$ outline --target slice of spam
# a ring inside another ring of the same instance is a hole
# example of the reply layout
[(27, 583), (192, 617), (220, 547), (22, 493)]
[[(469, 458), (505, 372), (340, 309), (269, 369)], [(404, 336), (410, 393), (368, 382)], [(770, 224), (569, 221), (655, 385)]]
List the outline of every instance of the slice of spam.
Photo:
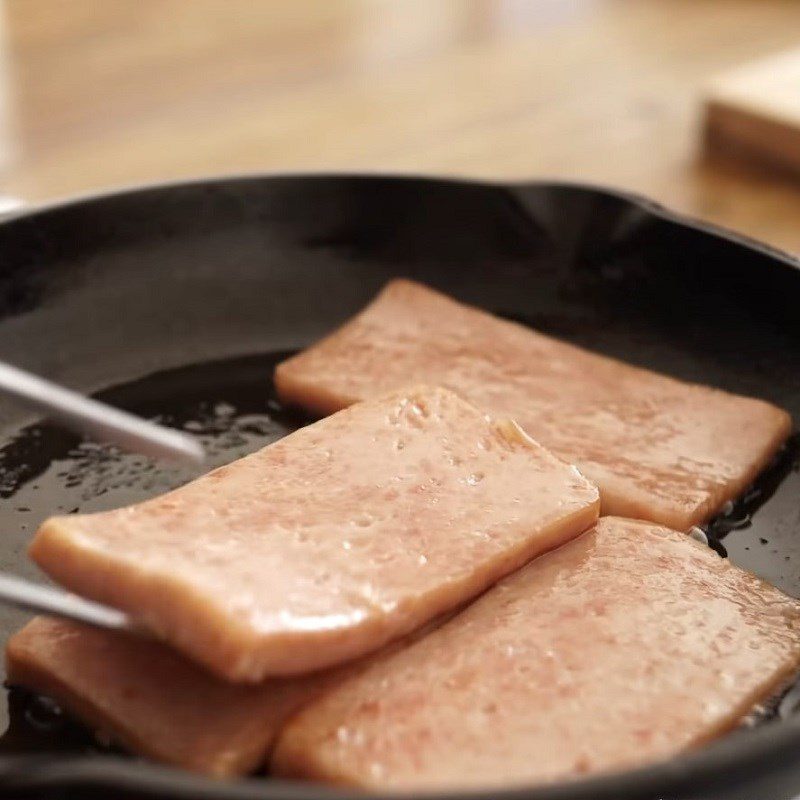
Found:
[(769, 461), (792, 428), (788, 413), (767, 403), (702, 386), (688, 384), (577, 348), (460, 303), (419, 284), (399, 279), (389, 284), (372, 304), (334, 334), (277, 367), (274, 379), (281, 398), (323, 415), (405, 385), (421, 382), (446, 386), (493, 414), (514, 418), (533, 438), (565, 460), (575, 464), (601, 488), (602, 513), (652, 520), (683, 531), (710, 518), (728, 501), (739, 495)]
[(587, 534), (536, 560), (500, 583), (446, 625), (404, 651), (373, 662), (362, 674), (344, 680), (299, 711), (281, 732), (271, 760), (276, 774), (368, 789), (393, 790), (458, 790), (507, 787), (550, 782), (641, 765), (668, 757), (713, 738), (737, 724), (753, 705), (775, 690), (794, 672), (800, 659), (800, 605), (682, 534), (644, 522), (607, 517)]
[(594, 523), (599, 509), (598, 491), (577, 472), (529, 439), (511, 422), (495, 422), (449, 391), (419, 388), (355, 406), (297, 432), (255, 454), (213, 472), (177, 490), (141, 504), (104, 513), (51, 518), (42, 525), (31, 547), (31, 555), (48, 574), (71, 590), (127, 611), (167, 642), (227, 680), (255, 682), (270, 676), (299, 674), (327, 667), (371, 652), (473, 596), (540, 553), (576, 536)]
[(64, 709), (102, 735), (131, 752), (175, 766), (218, 777), (248, 774), (262, 766), (278, 731), (287, 716), (322, 688), (333, 673), (290, 679), (273, 680), (254, 687), (222, 681), (160, 643), (53, 619), (36, 618), (9, 640), (6, 652), (8, 682), (54, 698)]
[(108, 740), (135, 754), (185, 769), (216, 777), (242, 776), (261, 769), (286, 717), (328, 687), (364, 668), (374, 658), (396, 651), (425, 636), (452, 616), (457, 610), (436, 618), (410, 635), (392, 643), (375, 656), (313, 675), (273, 679), (254, 686), (225, 682), (159, 642), (80, 625), (70, 621), (37, 617), (9, 639), (6, 650), (7, 683), (53, 698), (66, 711), (89, 727), (103, 740)]

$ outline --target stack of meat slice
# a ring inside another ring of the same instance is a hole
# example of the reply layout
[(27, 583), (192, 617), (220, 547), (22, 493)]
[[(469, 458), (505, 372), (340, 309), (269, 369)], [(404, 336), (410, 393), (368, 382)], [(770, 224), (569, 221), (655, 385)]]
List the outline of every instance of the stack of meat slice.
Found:
[[(30, 552), (53, 578), (76, 592), (124, 609), (162, 641), (134, 639), (55, 620), (36, 619), (10, 641), (7, 652), (10, 681), (53, 696), (73, 713), (137, 753), (217, 776), (243, 774), (264, 766), (273, 747), (272, 768), (280, 774), (369, 788), (466, 788), (558, 780), (665, 758), (725, 731), (790, 675), (800, 660), (800, 605), (677, 532), (649, 523), (598, 517), (600, 506), (684, 528), (710, 515), (751, 480), (788, 432), (788, 415), (766, 403), (690, 386), (581, 351), (468, 308), (419, 286), (399, 281), (342, 331), (277, 369), (276, 382), (283, 397), (322, 413), (350, 406), (254, 454), (151, 501), (107, 513), (53, 518), (41, 526)], [(735, 418), (741, 448), (721, 445)], [(575, 461), (596, 479), (599, 491), (567, 462)], [(528, 435), (548, 441), (561, 458), (552, 455)], [(565, 418), (562, 432), (554, 422), (559, 402)], [(588, 382), (578, 397), (577, 374)]]
[[(535, 556), (575, 537), (594, 523), (599, 511), (598, 491), (573, 468), (546, 452), (509, 421), (494, 421), (447, 390), (419, 388), (357, 406), (302, 429), (275, 444), (167, 494), (141, 504), (105, 513), (52, 518), (42, 525), (30, 550), (36, 562), (68, 588), (128, 611), (164, 641), (207, 669), (210, 674), (155, 642), (135, 642), (60, 622), (38, 621), (13, 639), (8, 650), (11, 680), (55, 695), (80, 715), (114, 732), (124, 743), (169, 761), (218, 773), (248, 769), (268, 748), (276, 723), (300, 699), (314, 693), (326, 677), (276, 679), (313, 672), (368, 654), (460, 605)], [(200, 715), (220, 722), (192, 732)], [(258, 687), (235, 685), (269, 680)]]
[(599, 515), (598, 491), (580, 473), (539, 446), (510, 421), (491, 421), (480, 411), (447, 390), (419, 388), (358, 405), (302, 429), (252, 455), (214, 471), (177, 490), (135, 506), (93, 515), (54, 517), (43, 524), (32, 543), (31, 556), (50, 575), (72, 590), (129, 612), (164, 640), (226, 680), (247, 682), (314, 671), (364, 655), (469, 599), (545, 550), (552, 549), (587, 529)]

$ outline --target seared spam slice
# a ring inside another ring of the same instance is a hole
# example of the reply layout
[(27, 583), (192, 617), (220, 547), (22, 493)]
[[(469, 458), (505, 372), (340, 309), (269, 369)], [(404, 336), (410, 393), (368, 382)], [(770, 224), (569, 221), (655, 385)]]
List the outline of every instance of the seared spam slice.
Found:
[(745, 489), (790, 433), (791, 419), (786, 412), (765, 402), (671, 379), (570, 345), (457, 302), (420, 284), (400, 279), (389, 284), (371, 305), (331, 336), (278, 366), (274, 377), (281, 399), (324, 414), (411, 383), (424, 382), (448, 387), (493, 414), (515, 418), (533, 439), (576, 466), (600, 487), (603, 513), (652, 520), (684, 531), (712, 516)]
[(51, 518), (42, 525), (32, 545), (31, 555), (46, 572), (70, 589), (127, 611), (171, 644), (227, 680), (256, 682), (268, 676), (298, 674), (330, 666), (372, 651), (477, 594), (542, 551), (555, 547), (590, 527), (598, 515), (598, 491), (573, 468), (546, 452), (510, 421), (495, 421), (447, 390), (419, 388), (352, 407), (161, 497), (112, 512)]
[(536, 560), (494, 587), (449, 623), (405, 651), (374, 662), (366, 671), (327, 690), (294, 716), (280, 734), (272, 760), (276, 774), (369, 789), (390, 790), (472, 789), (544, 783), (639, 765), (668, 757), (713, 738), (736, 724), (755, 703), (776, 689), (797, 667), (800, 656), (800, 604), (682, 534), (645, 522), (605, 517), (589, 533)]
[(160, 643), (82, 626), (71, 622), (37, 617), (9, 640), (6, 652), (8, 682), (54, 698), (66, 711), (131, 752), (189, 770), (219, 777), (247, 774), (261, 767), (280, 727), (289, 713), (318, 692), (332, 673), (289, 679), (276, 679), (257, 686), (238, 685), (222, 681)]

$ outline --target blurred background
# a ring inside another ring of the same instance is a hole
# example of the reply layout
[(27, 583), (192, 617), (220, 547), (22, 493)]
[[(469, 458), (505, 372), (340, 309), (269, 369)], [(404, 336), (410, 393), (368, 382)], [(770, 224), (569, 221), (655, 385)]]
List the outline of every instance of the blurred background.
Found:
[[(703, 148), (703, 105), (709, 80), (743, 64), (800, 46), (800, 2), (793, 0), (185, 0), (7, 0), (2, 5), (0, 57), (0, 192), (33, 203), (119, 186), (211, 174), (272, 171), (392, 171), (510, 179), (559, 178), (606, 184), (642, 193), (668, 205), (800, 253), (800, 183), (790, 172)], [(800, 103), (800, 81), (793, 92)]]

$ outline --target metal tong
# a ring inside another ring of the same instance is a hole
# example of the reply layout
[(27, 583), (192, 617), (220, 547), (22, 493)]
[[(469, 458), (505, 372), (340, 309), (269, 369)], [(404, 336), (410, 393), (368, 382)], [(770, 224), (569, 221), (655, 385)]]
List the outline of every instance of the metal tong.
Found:
[[(197, 464), (202, 463), (205, 454), (199, 442), (184, 433), (155, 424), (92, 399), (4, 362), (0, 362), (0, 390), (80, 433), (102, 441), (114, 443), (147, 456)], [(57, 616), (112, 630), (145, 634), (144, 630), (135, 624), (121, 611), (10, 574), (0, 573), (0, 602), (26, 610)]]

